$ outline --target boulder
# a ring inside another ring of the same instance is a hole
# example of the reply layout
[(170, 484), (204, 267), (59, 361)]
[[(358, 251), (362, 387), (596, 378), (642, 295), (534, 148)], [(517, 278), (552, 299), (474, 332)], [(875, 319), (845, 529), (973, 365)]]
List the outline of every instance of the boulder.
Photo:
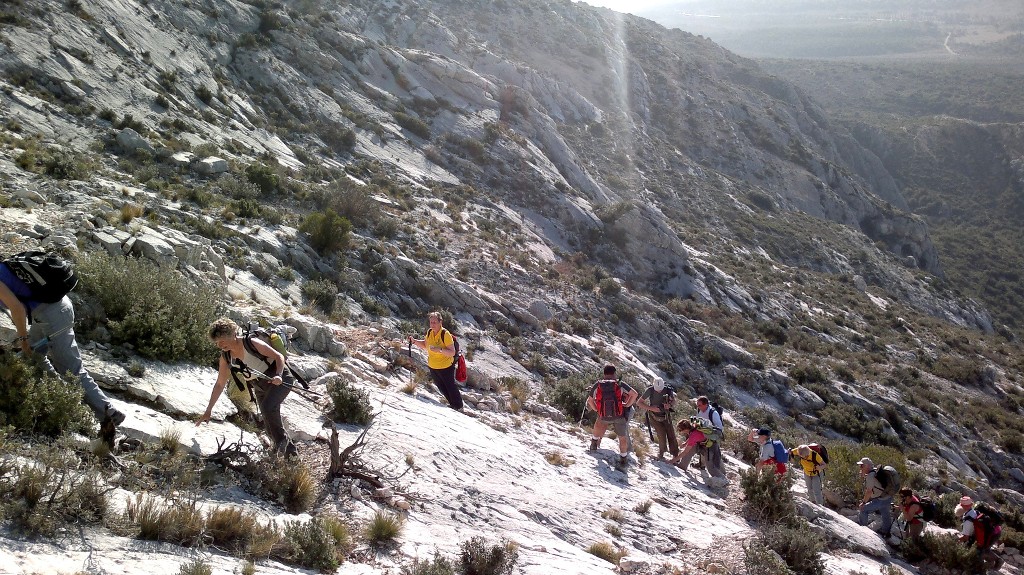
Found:
[(140, 150), (153, 154), (154, 149), (152, 145), (142, 136), (132, 128), (126, 127), (119, 132), (116, 137), (116, 142), (125, 153), (131, 153)]
[(199, 160), (195, 165), (195, 171), (204, 175), (213, 175), (223, 173), (228, 170), (228, 165), (226, 160), (218, 157), (211, 156)]

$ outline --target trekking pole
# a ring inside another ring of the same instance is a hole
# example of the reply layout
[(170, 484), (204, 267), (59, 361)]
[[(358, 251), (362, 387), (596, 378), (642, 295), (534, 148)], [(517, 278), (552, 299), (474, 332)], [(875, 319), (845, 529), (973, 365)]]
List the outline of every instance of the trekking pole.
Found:
[(587, 403), (585, 400), (583, 407), (581, 415), (578, 424), (578, 426), (582, 426), (583, 420), (587, 411)]
[(645, 418), (647, 429), (648, 429), (649, 437), (652, 442), (654, 441), (654, 437), (650, 421), (650, 414), (649, 412), (645, 412)]

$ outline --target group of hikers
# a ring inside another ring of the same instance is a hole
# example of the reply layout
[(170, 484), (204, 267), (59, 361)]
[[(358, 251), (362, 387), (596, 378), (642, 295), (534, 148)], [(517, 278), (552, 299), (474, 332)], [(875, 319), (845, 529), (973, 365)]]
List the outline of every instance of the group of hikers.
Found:
[[(627, 466), (630, 447), (629, 426), (635, 408), (643, 409), (652, 437), (658, 444), (657, 460), (663, 460), (666, 452), (672, 456), (669, 462), (687, 471), (695, 454), (700, 456), (700, 466), (710, 474), (709, 487), (727, 483), (722, 465), (720, 444), (724, 436), (721, 410), (704, 395), (695, 399), (696, 414), (672, 426), (672, 416), (676, 401), (674, 390), (657, 376), (642, 394), (619, 379), (615, 365), (606, 364), (600, 379), (590, 387), (585, 407), (597, 413), (588, 450), (595, 453), (610, 426), (618, 439), (618, 455), (614, 465), (621, 470)], [(892, 509), (895, 497), (899, 508), (898, 526), (902, 538), (921, 538), (927, 522), (934, 520), (935, 503), (918, 497), (910, 487), (901, 487), (898, 473), (890, 466), (876, 467), (870, 458), (865, 457), (857, 462), (864, 486), (857, 519), (860, 525), (869, 525), (873, 514), (880, 514), (882, 526), (879, 534), (889, 540), (893, 524)], [(805, 484), (808, 500), (824, 507), (823, 480), (829, 462), (828, 449), (816, 443), (802, 444), (790, 450), (766, 428), (752, 428), (746, 438), (759, 447), (754, 468), (770, 468), (780, 479), (786, 475), (790, 461), (799, 462)], [(1000, 538), (1002, 518), (998, 511), (983, 502), (976, 504), (966, 495), (955, 513), (962, 522), (959, 540), (977, 550), (985, 569), (999, 569), (1003, 562), (993, 548)]]
[[(67, 261), (43, 252), (24, 252), (0, 262), (0, 307), (9, 313), (16, 331), (15, 342), (23, 354), (41, 354), (45, 366), (54, 373), (70, 373), (78, 378), (85, 400), (100, 422), (100, 436), (112, 449), (116, 427), (124, 422), (126, 414), (115, 408), (84, 367), (74, 332), (74, 309), (67, 294), (79, 280)], [(674, 426), (672, 421), (676, 400), (674, 389), (658, 376), (642, 394), (620, 380), (615, 365), (607, 364), (587, 395), (586, 408), (597, 413), (588, 452), (596, 452), (609, 426), (614, 430), (618, 441), (617, 468), (626, 469), (630, 450), (629, 423), (636, 407), (643, 410), (653, 440), (656, 436), (658, 461), (671, 454), (670, 463), (688, 471), (694, 455), (700, 455), (700, 468), (708, 470), (710, 486), (727, 484), (720, 445), (725, 436), (721, 410), (704, 395), (694, 399), (695, 414)], [(220, 351), (217, 377), (205, 412), (196, 419), (196, 426), (210, 420), (213, 408), (229, 381), (248, 388), (262, 415), (264, 428), (273, 445), (273, 452), (287, 458), (297, 456), (297, 449), (282, 421), (281, 406), (297, 379), (287, 364), (284, 349), (240, 329), (234, 321), (221, 317), (209, 326), (207, 336)], [(889, 465), (876, 469), (873, 461), (866, 457), (857, 462), (864, 481), (864, 495), (859, 507), (858, 523), (867, 526), (873, 513), (881, 515), (881, 535), (888, 539), (893, 525), (892, 508), (894, 496), (898, 498), (903, 537), (920, 538), (926, 523), (934, 518), (934, 504), (916, 496), (909, 487), (900, 488), (898, 475)], [(818, 444), (805, 444), (789, 450), (765, 428), (753, 428), (746, 438), (759, 446), (756, 468), (769, 467), (780, 477), (787, 473), (787, 463), (793, 458), (801, 464), (809, 500), (823, 506), (822, 479), (828, 464), (827, 450)], [(456, 378), (459, 351), (455, 338), (443, 325), (441, 313), (428, 314), (428, 330), (422, 340), (408, 335), (408, 343), (426, 351), (428, 368), (436, 386), (451, 408), (460, 412), (465, 408)], [(964, 496), (956, 513), (962, 520), (960, 540), (976, 548), (986, 568), (997, 569), (1004, 563), (992, 548), (1000, 538), (1002, 518), (991, 506)]]

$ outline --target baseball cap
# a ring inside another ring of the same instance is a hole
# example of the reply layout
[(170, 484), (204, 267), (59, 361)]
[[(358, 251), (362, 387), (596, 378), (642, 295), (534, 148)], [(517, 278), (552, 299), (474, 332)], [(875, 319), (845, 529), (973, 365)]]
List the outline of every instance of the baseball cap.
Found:
[(873, 462), (870, 458), (866, 457), (864, 457), (857, 462), (857, 465), (868, 465), (873, 467)]
[(654, 379), (652, 384), (655, 390), (659, 392), (663, 390), (665, 386), (664, 379), (656, 376)]
[(973, 501), (971, 497), (969, 496), (963, 496), (960, 500), (960, 505), (965, 507), (969, 507), (973, 506)]
[(769, 429), (765, 428), (761, 428), (757, 430), (757, 435), (762, 436), (769, 437), (771, 436), (771, 432)]

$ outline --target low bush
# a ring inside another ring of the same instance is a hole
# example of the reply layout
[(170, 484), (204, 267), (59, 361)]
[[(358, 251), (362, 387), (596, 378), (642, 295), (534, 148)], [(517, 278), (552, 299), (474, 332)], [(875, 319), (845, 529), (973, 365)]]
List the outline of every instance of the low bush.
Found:
[(372, 408), (367, 392), (354, 386), (339, 378), (335, 378), (328, 385), (327, 391), (331, 401), (330, 416), (335, 422), (362, 425), (368, 425), (372, 418)]
[(202, 559), (197, 558), (181, 565), (178, 572), (178, 575), (212, 575), (213, 572), (211, 567)]
[(213, 286), (197, 285), (176, 270), (159, 266), (147, 260), (131, 258), (115, 258), (103, 253), (94, 253), (76, 262), (81, 280), (81, 291), (101, 305), (106, 316), (114, 343), (129, 343), (143, 356), (164, 361), (192, 360), (198, 362), (208, 361), (215, 349), (206, 336), (207, 326), (221, 314), (218, 292)]
[[(106, 487), (98, 474), (80, 469), (80, 462), (69, 440), (60, 440), (53, 445), (34, 445), (32, 449), (32, 461), (17, 464), (4, 453), (0, 453), (0, 517), (11, 525), (14, 530), (32, 536), (51, 536), (74, 525), (98, 524), (106, 518), (109, 510)], [(4, 451), (11, 447), (4, 444)]]
[(792, 575), (784, 559), (776, 552), (759, 539), (754, 539), (744, 543), (744, 562), (748, 575)]
[(306, 281), (302, 287), (302, 294), (306, 297), (310, 304), (328, 316), (333, 312), (338, 293), (338, 288), (334, 283), (325, 279)]
[(207, 513), (205, 523), (205, 533), (209, 538), (209, 543), (219, 548), (235, 552), (244, 551), (257, 529), (258, 519), (256, 515), (237, 507), (216, 507)]
[(344, 558), (345, 546), (349, 542), (342, 540), (339, 536), (340, 532), (336, 527), (337, 520), (316, 517), (306, 522), (285, 522), (284, 539), (288, 547), (287, 557), (302, 566), (327, 572), (334, 572)]
[[(558, 409), (572, 421), (579, 421), (583, 413), (590, 388), (594, 384), (586, 374), (576, 374), (557, 381), (544, 390), (544, 399), (546, 403)], [(592, 424), (597, 415), (590, 411), (585, 418), (587, 422)]]
[(434, 558), (429, 561), (416, 559), (411, 567), (403, 568), (402, 575), (455, 575), (456, 571), (452, 562), (446, 558), (435, 552)]
[(260, 162), (256, 162), (245, 167), (245, 173), (247, 180), (257, 187), (263, 196), (270, 196), (276, 193), (280, 188), (280, 177), (273, 167), (267, 165)]
[(138, 528), (137, 538), (174, 543), (185, 546), (194, 546), (200, 542), (205, 528), (205, 520), (195, 501), (182, 500), (166, 504), (160, 503), (156, 498), (139, 493), (135, 501), (128, 502), (124, 516), (128, 523)]
[(591, 545), (587, 548), (587, 552), (606, 561), (617, 565), (620, 559), (627, 554), (625, 550), (617, 549), (612, 543), (606, 542), (599, 542)]
[(318, 494), (318, 484), (308, 467), (300, 463), (292, 463), (294, 464), (274, 466), (273, 476), (280, 501), (288, 513), (296, 514), (311, 510)]
[(833, 442), (828, 445), (830, 460), (825, 480), (827, 488), (836, 491), (844, 499), (850, 501), (858, 500), (862, 496), (864, 479), (859, 475), (859, 466), (855, 463), (864, 457), (870, 458), (876, 466), (891, 465), (897, 470), (904, 485), (911, 485), (915, 483), (915, 474), (909, 473), (905, 455), (895, 448), (873, 444), (855, 444), (847, 442)]
[(518, 545), (513, 542), (504, 539), (500, 544), (490, 545), (483, 537), (477, 536), (462, 543), (461, 547), (460, 560), (463, 575), (511, 575), (515, 570), (518, 559)]
[(373, 545), (379, 546), (391, 542), (399, 536), (404, 526), (401, 517), (395, 514), (384, 511), (377, 511), (364, 528), (364, 534), (367, 540)]
[(41, 356), (33, 355), (28, 358), (12, 353), (0, 353), (0, 428), (10, 426), (19, 432), (56, 437), (65, 432), (89, 433), (95, 422), (91, 410), (83, 404), (83, 391), (78, 381), (65, 381), (50, 372), (44, 367)]
[(425, 140), (429, 140), (431, 136), (431, 128), (426, 122), (414, 116), (401, 112), (394, 112), (393, 116), (398, 124), (403, 128)]
[(773, 524), (795, 516), (796, 510), (793, 495), (791, 489), (793, 482), (792, 476), (787, 474), (778, 480), (773, 468), (769, 467), (758, 469), (752, 468), (740, 472), (740, 484), (745, 496), (743, 512), (745, 516), (758, 522), (763, 525)]
[(794, 520), (781, 522), (771, 526), (763, 531), (762, 540), (766, 546), (780, 555), (795, 575), (822, 575), (824, 571), (824, 562), (820, 560), (820, 555), (825, 549), (825, 542), (822, 535), (812, 530), (805, 520), (801, 518), (794, 518)]
[(299, 230), (309, 236), (310, 245), (319, 253), (323, 255), (330, 255), (344, 250), (348, 245), (352, 226), (348, 219), (340, 216), (332, 209), (328, 209), (323, 212), (315, 212), (307, 216), (302, 223)]
[(981, 558), (974, 547), (969, 547), (959, 542), (956, 536), (947, 533), (939, 534), (925, 532), (920, 539), (905, 539), (901, 545), (901, 552), (908, 561), (913, 562), (929, 559), (944, 568), (957, 573), (983, 573)]

